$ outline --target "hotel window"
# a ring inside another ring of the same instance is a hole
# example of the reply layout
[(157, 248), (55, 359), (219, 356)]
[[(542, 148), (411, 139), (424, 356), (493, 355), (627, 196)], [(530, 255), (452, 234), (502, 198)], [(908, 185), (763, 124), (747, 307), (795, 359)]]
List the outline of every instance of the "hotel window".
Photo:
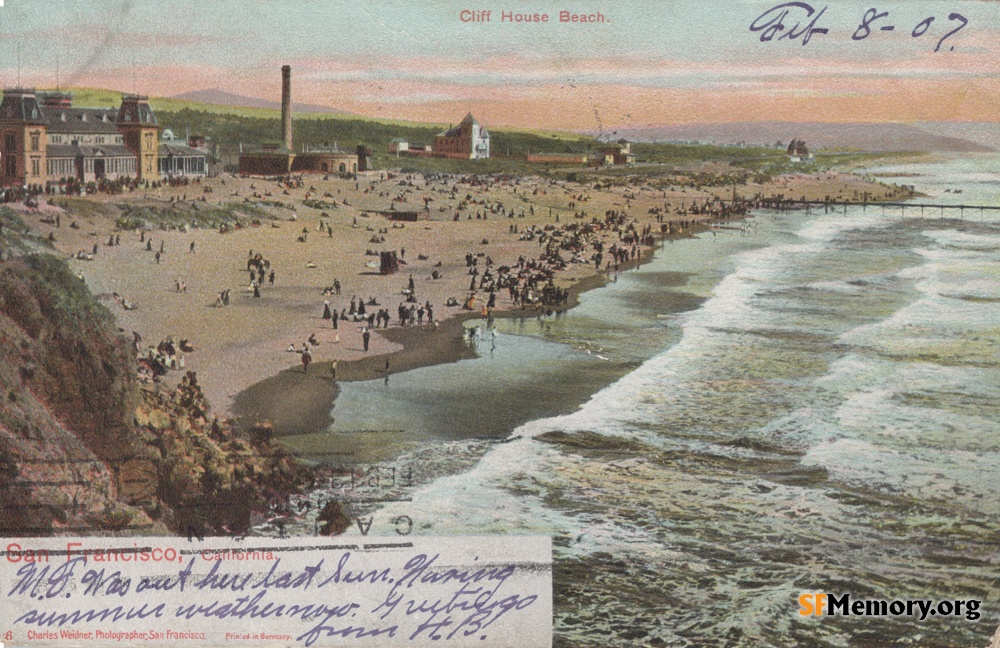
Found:
[(40, 174), (40, 160), (37, 158), (32, 158), (31, 163), (31, 175), (34, 177), (38, 177)]
[(40, 132), (32, 132), (30, 135), (31, 151), (39, 151), (40, 147)]
[(5, 133), (4, 138), (4, 147), (6, 151), (11, 151), (16, 149), (16, 138), (15, 134), (11, 133)]

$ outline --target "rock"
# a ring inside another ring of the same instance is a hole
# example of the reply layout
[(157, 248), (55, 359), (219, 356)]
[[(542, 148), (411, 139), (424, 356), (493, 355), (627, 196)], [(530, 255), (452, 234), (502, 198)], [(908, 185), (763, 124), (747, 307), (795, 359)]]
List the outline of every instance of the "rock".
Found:
[(188, 457), (183, 457), (176, 462), (169, 474), (167, 487), (181, 500), (194, 499), (201, 495), (200, 482), (204, 470), (198, 466)]
[(141, 405), (136, 407), (134, 420), (136, 425), (140, 427), (145, 427), (150, 425), (150, 413), (146, 408)]
[(270, 444), (274, 433), (273, 424), (269, 421), (262, 421), (254, 424), (251, 428), (249, 433), (251, 442), (255, 448), (267, 448)]
[(135, 459), (122, 463), (119, 472), (119, 486), (118, 490), (120, 498), (128, 502), (134, 503), (138, 501), (152, 497), (156, 494), (158, 487), (158, 478), (156, 464), (148, 459)]
[(155, 409), (149, 412), (149, 426), (156, 431), (162, 431), (170, 429), (172, 426), (172, 422), (170, 416), (164, 411), (160, 409)]
[(316, 519), (323, 524), (320, 530), (320, 534), (331, 536), (340, 535), (346, 531), (351, 525), (350, 519), (345, 512), (342, 504), (336, 500), (328, 500)]

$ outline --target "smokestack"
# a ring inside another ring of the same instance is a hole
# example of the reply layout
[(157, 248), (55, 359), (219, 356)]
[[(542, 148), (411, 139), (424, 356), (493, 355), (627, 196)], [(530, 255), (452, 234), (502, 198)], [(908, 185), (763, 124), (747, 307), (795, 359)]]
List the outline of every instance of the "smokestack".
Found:
[(282, 97), (281, 101), (282, 119), (283, 139), (284, 147), (289, 150), (292, 150), (292, 127), (291, 104), (291, 90), (290, 83), (291, 69), (289, 65), (284, 65), (282, 68)]

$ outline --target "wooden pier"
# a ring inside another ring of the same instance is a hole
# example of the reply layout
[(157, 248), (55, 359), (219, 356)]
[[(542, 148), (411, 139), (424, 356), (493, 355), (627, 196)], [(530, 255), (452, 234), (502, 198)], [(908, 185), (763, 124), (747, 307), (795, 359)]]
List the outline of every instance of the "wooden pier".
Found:
[(785, 201), (797, 205), (802, 205), (808, 208), (815, 207), (826, 207), (830, 208), (843, 207), (846, 211), (846, 207), (879, 208), (898, 208), (903, 211), (907, 209), (918, 209), (922, 213), (926, 210), (938, 210), (943, 214), (945, 210), (973, 211), (1000, 210), (1000, 206), (956, 204), (909, 203), (905, 202), (836, 202), (814, 201)]
[[(986, 211), (993, 211), (1000, 210), (1000, 206), (986, 205), (922, 203), (900, 202), (868, 202), (824, 201), (783, 200), (767, 204), (765, 208), (774, 209), (804, 209), (809, 210), (822, 208), (828, 213), (837, 211), (840, 207), (845, 214), (849, 207), (867, 209), (880, 209), (884, 212), (888, 209), (898, 209), (902, 216), (906, 215), (907, 209), (911, 213), (918, 212), (921, 217), (925, 216), (929, 211), (932, 216), (936, 210), (939, 217), (944, 217), (946, 211), (958, 211), (960, 220), (965, 217), (966, 212), (978, 212), (982, 214)], [(730, 200), (722, 200), (718, 202), (734, 202)], [(741, 199), (736, 202), (746, 202)]]

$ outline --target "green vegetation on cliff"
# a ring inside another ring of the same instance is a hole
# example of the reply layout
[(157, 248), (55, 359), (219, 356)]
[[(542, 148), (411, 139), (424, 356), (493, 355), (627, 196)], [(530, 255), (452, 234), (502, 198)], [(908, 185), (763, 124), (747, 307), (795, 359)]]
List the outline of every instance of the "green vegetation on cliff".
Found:
[[(11, 535), (48, 535), (62, 530), (79, 533), (98, 531), (209, 534), (244, 533), (251, 524), (254, 513), (266, 511), (269, 500), (297, 489), (305, 476), (289, 455), (274, 444), (265, 430), (257, 430), (250, 439), (236, 434), (230, 421), (211, 416), (194, 374), (188, 374), (176, 390), (145, 390), (136, 380), (136, 356), (130, 339), (121, 334), (111, 313), (94, 299), (86, 285), (70, 271), (65, 261), (49, 254), (31, 253), (0, 260), (0, 533)], [(16, 216), (2, 212), (6, 230), (0, 239), (4, 249), (14, 249), (24, 232), (16, 226)]]

